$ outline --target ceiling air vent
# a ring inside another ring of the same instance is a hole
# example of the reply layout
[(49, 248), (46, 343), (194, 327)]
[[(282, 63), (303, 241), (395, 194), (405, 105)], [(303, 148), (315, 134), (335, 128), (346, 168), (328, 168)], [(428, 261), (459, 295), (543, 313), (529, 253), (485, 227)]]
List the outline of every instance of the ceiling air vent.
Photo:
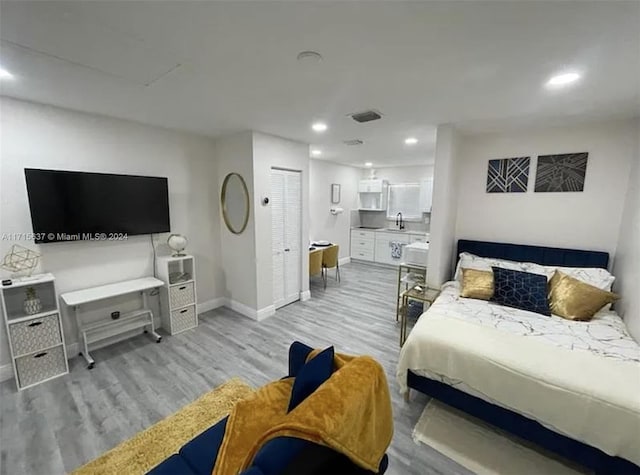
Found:
[(345, 140), (343, 143), (350, 146), (354, 146), (361, 145), (364, 143), (362, 140), (358, 139), (352, 139), (350, 140)]
[(373, 110), (369, 110), (358, 113), (351, 114), (352, 119), (360, 123), (368, 122), (380, 119), (383, 117), (378, 111)]

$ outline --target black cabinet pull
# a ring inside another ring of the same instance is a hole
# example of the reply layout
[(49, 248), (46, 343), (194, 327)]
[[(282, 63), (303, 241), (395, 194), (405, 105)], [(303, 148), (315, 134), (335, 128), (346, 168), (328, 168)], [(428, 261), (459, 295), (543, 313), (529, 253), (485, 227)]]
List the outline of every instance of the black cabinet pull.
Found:
[(188, 309), (184, 309), (180, 311), (181, 314), (185, 313), (189, 310)]
[(35, 327), (41, 325), (42, 325), (43, 322), (41, 321), (36, 321), (38, 322), (33, 322), (28, 325), (30, 327)]
[(34, 354), (34, 358), (40, 358), (45, 356), (46, 354), (47, 356), (47, 352), (43, 352), (39, 353), (35, 355)]
[(179, 287), (179, 290), (185, 290), (186, 288), (186, 286), (181, 286), (183, 287)]

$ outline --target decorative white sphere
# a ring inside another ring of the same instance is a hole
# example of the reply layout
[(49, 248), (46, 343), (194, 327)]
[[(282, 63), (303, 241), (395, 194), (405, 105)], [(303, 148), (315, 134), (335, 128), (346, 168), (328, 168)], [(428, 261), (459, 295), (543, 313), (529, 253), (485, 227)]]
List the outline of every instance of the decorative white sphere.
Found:
[(182, 255), (181, 253), (186, 247), (188, 242), (186, 237), (180, 234), (171, 234), (167, 241), (168, 246), (176, 253), (174, 255), (178, 256)]

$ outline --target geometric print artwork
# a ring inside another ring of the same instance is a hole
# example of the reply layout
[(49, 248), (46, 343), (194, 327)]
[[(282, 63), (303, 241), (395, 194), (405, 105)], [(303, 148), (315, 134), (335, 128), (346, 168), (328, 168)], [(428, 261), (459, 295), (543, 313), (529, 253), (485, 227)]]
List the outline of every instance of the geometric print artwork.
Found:
[(535, 192), (579, 192), (583, 191), (587, 165), (588, 153), (579, 153), (538, 156), (535, 188)]
[(530, 157), (515, 157), (517, 158), (497, 159), (489, 160), (488, 169), (486, 193), (527, 192), (529, 172)]
[(537, 313), (548, 316), (551, 314), (547, 298), (547, 279), (546, 275), (518, 271), (493, 266), (492, 268), (494, 275), (494, 293), (493, 300), (502, 305), (516, 308)]

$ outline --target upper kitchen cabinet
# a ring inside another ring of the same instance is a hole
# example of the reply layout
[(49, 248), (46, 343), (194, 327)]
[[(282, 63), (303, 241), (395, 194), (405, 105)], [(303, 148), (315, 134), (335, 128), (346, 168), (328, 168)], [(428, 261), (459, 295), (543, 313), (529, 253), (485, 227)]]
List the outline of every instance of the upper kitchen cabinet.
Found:
[(420, 186), (420, 203), (423, 213), (431, 213), (432, 204), (433, 184), (433, 178), (421, 181)]
[(373, 179), (360, 180), (358, 187), (359, 210), (376, 211), (385, 211), (387, 207), (388, 185), (387, 180)]

